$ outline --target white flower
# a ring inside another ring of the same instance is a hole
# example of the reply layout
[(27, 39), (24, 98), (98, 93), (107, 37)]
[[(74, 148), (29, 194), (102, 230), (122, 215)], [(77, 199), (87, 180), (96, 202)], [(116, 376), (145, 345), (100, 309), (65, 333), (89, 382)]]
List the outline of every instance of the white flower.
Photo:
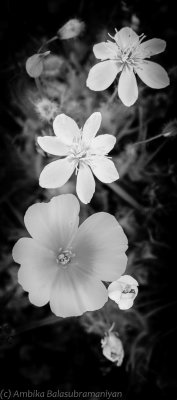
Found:
[(101, 113), (95, 111), (87, 120), (82, 130), (81, 131), (73, 119), (63, 114), (58, 115), (53, 122), (53, 127), (56, 137), (47, 136), (38, 138), (38, 143), (44, 151), (57, 156), (65, 156), (65, 158), (55, 161), (47, 165), (43, 170), (40, 176), (39, 183), (41, 187), (48, 188), (55, 188), (63, 186), (66, 183), (76, 169), (77, 178), (76, 191), (78, 196), (83, 203), (89, 203), (95, 191), (95, 181), (92, 172), (101, 182), (110, 183), (118, 179), (119, 176), (114, 164), (107, 156), (107, 155), (115, 145), (116, 140), (114, 136), (106, 134), (95, 137), (100, 127), (101, 121)]
[(118, 94), (123, 103), (127, 106), (134, 104), (138, 97), (138, 88), (135, 74), (137, 74), (145, 84), (152, 88), (158, 89), (163, 88), (169, 85), (169, 78), (166, 71), (158, 64), (151, 61), (147, 61), (146, 58), (149, 58), (153, 55), (163, 52), (166, 46), (166, 41), (159, 39), (152, 39), (142, 43), (142, 40), (146, 37), (143, 35), (138, 36), (129, 26), (117, 31), (113, 38), (114, 42), (111, 41), (103, 42), (94, 45), (93, 50), (95, 56), (102, 61), (90, 69), (86, 84), (92, 90), (99, 91), (107, 89), (113, 82), (119, 72), (121, 72), (118, 85)]
[(134, 300), (138, 293), (138, 282), (133, 278), (129, 275), (123, 275), (125, 276), (121, 276), (121, 278), (111, 283), (108, 288), (108, 294), (109, 298), (115, 301), (118, 305), (120, 309), (128, 309), (132, 307)]
[(35, 102), (34, 103), (35, 108), (37, 112), (43, 120), (45, 120), (50, 121), (54, 119), (58, 113), (58, 108), (57, 104), (53, 101), (52, 101), (47, 98), (43, 97), (44, 98), (39, 99)]
[(21, 265), (18, 274), (18, 280), (25, 291), (29, 292), (29, 298), (30, 302), (37, 306), (43, 306), (49, 302), (52, 312), (58, 316), (65, 317), (80, 315), (87, 311), (92, 311), (100, 308), (104, 305), (108, 298), (108, 292), (102, 281), (112, 281), (119, 278), (124, 272), (126, 267), (127, 259), (125, 252), (127, 248), (127, 239), (121, 227), (115, 218), (110, 214), (103, 212), (96, 213), (88, 218), (78, 228), (80, 206), (76, 196), (69, 194), (64, 194), (52, 198), (51, 202), (35, 204), (29, 207), (25, 215), (24, 220), (27, 229), (32, 238), (21, 238), (15, 245), (13, 249), (13, 257), (15, 261)]
[(109, 360), (116, 363), (117, 366), (120, 366), (122, 364), (124, 356), (124, 351), (122, 343), (118, 336), (117, 332), (108, 332), (105, 336), (101, 341), (101, 345), (103, 350), (103, 355)]

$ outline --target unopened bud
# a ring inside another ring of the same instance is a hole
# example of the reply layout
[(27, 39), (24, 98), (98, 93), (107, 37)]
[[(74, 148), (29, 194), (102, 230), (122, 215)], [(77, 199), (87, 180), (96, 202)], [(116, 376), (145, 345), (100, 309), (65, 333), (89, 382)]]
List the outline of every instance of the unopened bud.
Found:
[(50, 51), (47, 51), (44, 53), (35, 54), (27, 59), (26, 64), (26, 70), (29, 76), (35, 78), (37, 78), (42, 74), (44, 66), (43, 63), (44, 57), (46, 57), (49, 53), (50, 55)]
[(60, 39), (64, 40), (66, 39), (70, 39), (76, 37), (82, 33), (84, 31), (85, 27), (85, 23), (77, 19), (71, 19), (59, 29), (57, 33), (60, 38)]

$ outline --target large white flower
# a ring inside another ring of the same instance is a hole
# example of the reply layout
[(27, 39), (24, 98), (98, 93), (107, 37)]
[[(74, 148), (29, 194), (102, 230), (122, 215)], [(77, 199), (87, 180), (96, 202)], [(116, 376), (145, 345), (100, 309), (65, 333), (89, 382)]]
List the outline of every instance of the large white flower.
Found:
[(96, 213), (88, 218), (78, 227), (79, 223), (79, 213), (80, 209), (79, 202), (75, 196), (71, 194), (64, 194), (52, 198), (51, 202), (35, 204), (28, 208), (24, 218), (25, 225), (32, 238), (21, 238), (15, 245), (13, 249), (13, 257), (15, 261), (21, 265), (18, 274), (18, 279), (24, 290), (29, 292), (29, 298), (30, 302), (37, 306), (42, 306), (50, 302), (51, 311), (58, 316), (65, 317), (81, 315), (83, 312), (99, 309), (104, 305), (108, 298), (108, 292), (102, 281), (112, 281), (119, 278), (124, 272), (126, 267), (127, 259), (125, 252), (127, 248), (127, 239), (121, 227), (115, 218), (110, 214), (103, 212)]
[(131, 308), (133, 305), (134, 300), (136, 297), (138, 293), (138, 283), (134, 278), (129, 275), (123, 275), (117, 280), (111, 283), (108, 288), (108, 295), (110, 299), (114, 301), (118, 304), (119, 308), (123, 310)]
[(116, 34), (112, 38), (114, 42), (111, 41), (103, 42), (94, 45), (93, 50), (95, 56), (102, 61), (90, 69), (86, 84), (91, 90), (98, 91), (107, 89), (113, 82), (120, 71), (120, 76), (118, 86), (118, 94), (123, 103), (127, 106), (134, 104), (138, 97), (138, 88), (135, 74), (136, 76), (136, 73), (145, 84), (152, 88), (158, 89), (163, 88), (169, 85), (169, 78), (166, 71), (158, 64), (151, 61), (147, 61), (146, 59), (165, 50), (166, 42), (163, 40), (155, 38), (141, 43), (145, 37), (144, 34), (139, 36), (129, 27), (125, 27), (118, 31), (116, 29)]
[(119, 176), (114, 164), (107, 156), (107, 155), (115, 145), (116, 140), (114, 136), (106, 134), (95, 137), (101, 125), (101, 113), (95, 111), (87, 120), (82, 130), (80, 129), (74, 120), (65, 114), (61, 114), (56, 117), (53, 123), (53, 127), (56, 137), (47, 136), (43, 137), (38, 137), (38, 143), (44, 151), (57, 156), (65, 156), (65, 158), (60, 159), (49, 164), (44, 168), (40, 176), (39, 183), (41, 187), (48, 188), (55, 188), (63, 186), (66, 183), (76, 169), (77, 178), (76, 191), (78, 196), (83, 203), (89, 203), (95, 191), (95, 182), (93, 174), (101, 181), (105, 183), (110, 183), (118, 179)]

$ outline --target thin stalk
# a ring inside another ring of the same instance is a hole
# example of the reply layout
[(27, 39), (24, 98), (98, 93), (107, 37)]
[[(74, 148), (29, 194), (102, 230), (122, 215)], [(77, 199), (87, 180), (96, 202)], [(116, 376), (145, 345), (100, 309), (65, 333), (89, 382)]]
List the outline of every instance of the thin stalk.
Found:
[(148, 143), (159, 138), (164, 137), (164, 133), (163, 133), (156, 135), (153, 137), (145, 140), (139, 141), (131, 145), (134, 145), (132, 146), (140, 144)]
[(107, 103), (108, 108), (113, 102), (117, 94), (117, 85), (113, 93), (110, 97)]
[(49, 44), (53, 42), (58, 39), (59, 41), (59, 37), (57, 36), (55, 36), (53, 37), (47, 41), (42, 44), (38, 50), (37, 53), (40, 53), (43, 49), (45, 47)]
[(142, 204), (141, 206), (126, 190), (125, 190), (121, 187), (115, 183), (114, 182), (112, 183), (105, 183), (106, 187), (107, 186), (113, 191), (120, 197), (126, 201), (128, 203), (134, 208), (139, 210), (139, 211), (143, 210)]
[(41, 327), (53, 324), (59, 322), (63, 321), (63, 318), (52, 316), (48, 317), (47, 317), (41, 320), (36, 322), (37, 321), (30, 323), (32, 324), (27, 325), (20, 329), (17, 329), (17, 330), (14, 335), (15, 336), (17, 336), (21, 334), (32, 330), (37, 329)]

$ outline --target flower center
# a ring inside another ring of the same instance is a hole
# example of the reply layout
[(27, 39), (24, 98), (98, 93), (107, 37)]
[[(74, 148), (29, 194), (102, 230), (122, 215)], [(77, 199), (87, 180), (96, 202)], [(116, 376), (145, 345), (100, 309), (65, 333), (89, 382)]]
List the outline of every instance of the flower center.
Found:
[(75, 255), (70, 249), (64, 250), (61, 248), (59, 249), (59, 253), (57, 257), (57, 263), (61, 264), (65, 269), (67, 265), (67, 263), (68, 265), (71, 261), (74, 256), (75, 258)]
[(144, 40), (145, 36), (144, 34), (143, 34), (139, 36), (138, 39), (133, 42), (126, 47), (125, 49), (121, 48), (121, 47), (118, 41), (116, 41), (116, 42), (118, 49), (118, 55), (117, 57), (118, 61), (125, 65), (127, 64), (128, 65), (133, 67), (141, 61), (142, 61), (143, 56), (138, 52), (137, 54), (137, 51), (142, 41)]
[(78, 172), (78, 167), (80, 163), (80, 162), (84, 163), (89, 161), (89, 147), (85, 145), (86, 144), (82, 142), (82, 138), (76, 142), (74, 142), (69, 152), (68, 157), (70, 159), (75, 161), (76, 175)]
[(135, 290), (132, 288), (131, 287), (131, 286), (127, 284), (122, 292), (124, 294), (131, 293), (135, 294)]

